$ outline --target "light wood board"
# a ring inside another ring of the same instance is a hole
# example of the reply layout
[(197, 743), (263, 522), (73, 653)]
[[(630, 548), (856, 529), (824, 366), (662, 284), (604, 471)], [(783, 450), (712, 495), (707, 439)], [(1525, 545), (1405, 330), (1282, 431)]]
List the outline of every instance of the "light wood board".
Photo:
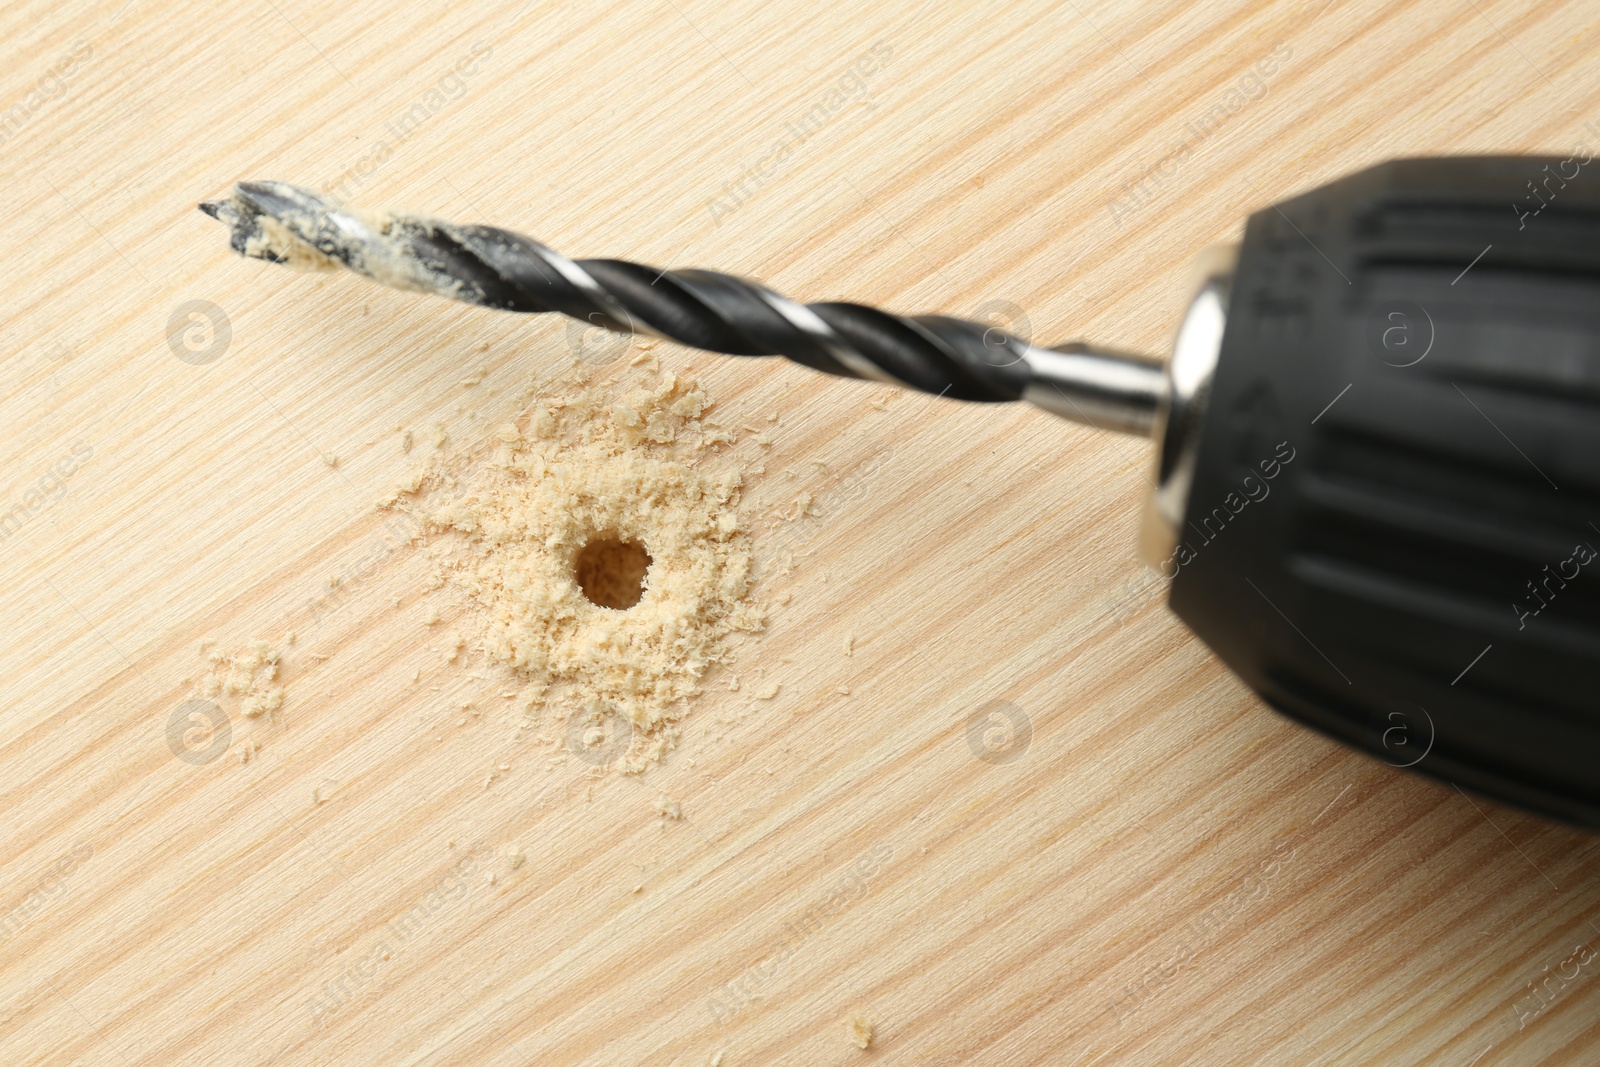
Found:
[[(731, 0), (199, 4), (22, 0), (0, 8), (4, 299), (0, 509), (24, 513), (0, 542), (0, 805), (0, 1061), (9, 1064), (1436, 1064), (1589, 1064), (1600, 1058), (1596, 839), (1383, 767), (1272, 715), (1169, 615), (1133, 557), (1148, 447), (1017, 407), (972, 407), (828, 379), (793, 366), (660, 348), (666, 367), (700, 376), (731, 426), (781, 413), (769, 453), (745, 437), (733, 457), (768, 470), (749, 487), (762, 596), (775, 603), (769, 632), (740, 644), (735, 674), (782, 683), (768, 703), (712, 674), (669, 761), (633, 778), (513, 738), (503, 673), (474, 656), (446, 667), (427, 608), (466, 628), (470, 614), (372, 507), (412, 466), (393, 430), (441, 422), (462, 449), (518, 413), (519, 395), (571, 372), (568, 327), (244, 262), (192, 204), (248, 177), (345, 186), (349, 200), (513, 227), (571, 253), (740, 272), (802, 299), (854, 299), (906, 311), (995, 316), (1047, 344), (1085, 337), (1132, 350), (1164, 352), (1184, 297), (1185, 261), (1263, 205), (1395, 154), (1570, 150), (1600, 121), (1600, 37), (1581, 0), (857, 3)], [(284, 641), (285, 706), (269, 727), (233, 718), (233, 744), (259, 743), (252, 761), (175, 759), (166, 731), (205, 666), (197, 642)], [(191, 299), (225, 310), (227, 349), (202, 366), (174, 358), (168, 317)], [(968, 724), (998, 701), (1027, 716), (1030, 742), (1010, 763), (976, 759)], [(804, 489), (820, 516), (791, 530), (770, 518)], [(876, 1024), (870, 1050), (851, 1043), (851, 1012)], [(656, 817), (660, 796), (682, 803), (681, 823)]]

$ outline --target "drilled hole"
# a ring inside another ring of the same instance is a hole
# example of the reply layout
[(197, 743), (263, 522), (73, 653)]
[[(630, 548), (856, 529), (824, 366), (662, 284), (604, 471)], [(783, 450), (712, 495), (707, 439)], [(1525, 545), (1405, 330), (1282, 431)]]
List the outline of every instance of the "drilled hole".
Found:
[(587, 599), (598, 606), (620, 610), (634, 607), (642, 597), (645, 577), (653, 559), (641, 544), (606, 534), (591, 537), (576, 554), (574, 563), (576, 580)]

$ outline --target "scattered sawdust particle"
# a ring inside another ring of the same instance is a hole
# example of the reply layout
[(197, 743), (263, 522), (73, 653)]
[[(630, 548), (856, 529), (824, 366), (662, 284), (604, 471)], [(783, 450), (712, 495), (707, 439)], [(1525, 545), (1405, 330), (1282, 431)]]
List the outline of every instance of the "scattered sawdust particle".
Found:
[(331, 468), (336, 468), (339, 462), (337, 454), (325, 453), (322, 457), (325, 464)]
[(858, 1048), (865, 1050), (871, 1047), (875, 1034), (875, 1028), (872, 1022), (859, 1012), (852, 1012), (849, 1017), (849, 1028), (853, 1042)]
[(853, 653), (855, 637), (854, 634), (847, 634), (844, 639), (843, 644), (843, 652), (846, 657), (852, 657)]
[(740, 679), (736, 676), (730, 676), (727, 682), (727, 690), (737, 692), (740, 687)]
[(777, 423), (779, 420), (779, 415), (776, 411), (768, 413), (767, 418), (768, 422)]
[(234, 748), (238, 759), (241, 764), (247, 764), (258, 750), (258, 745), (252, 741), (245, 741)]
[(678, 801), (663, 796), (657, 798), (654, 805), (657, 813), (665, 820), (681, 820), (683, 816), (681, 806)]
[(423, 622), (425, 626), (432, 626), (437, 624), (442, 620), (436, 608), (430, 607), (424, 617)]
[(435, 450), (439, 450), (443, 449), (447, 441), (447, 436), (442, 424), (435, 422), (431, 429), (431, 434), (432, 438), (431, 443)]
[(632, 888), (632, 893), (637, 894), (642, 893), (644, 888), (643, 884), (637, 884)]
[(297, 639), (297, 635), (295, 631), (289, 631), (286, 636), (285, 640), (285, 644), (291, 647), (295, 645)]
[[(779, 605), (786, 605), (791, 602), (793, 595), (791, 591), (785, 590), (775, 598), (775, 602)], [(790, 557), (791, 561), (792, 564), (792, 557)]]
[(709, 1067), (721, 1067), (725, 1054), (721, 1051), (716, 1051), (709, 1060)]
[(400, 443), (402, 452), (409, 453), (413, 447), (414, 439), (412, 432), (406, 429), (401, 436)]
[[(472, 645), (516, 671), (527, 688), (527, 713), (563, 714), (595, 745), (614, 743), (619, 722), (625, 736), (619, 769), (633, 774), (660, 760), (678, 741), (678, 724), (710, 668), (732, 662), (734, 634), (760, 632), (766, 618), (752, 593), (752, 555), (739, 510), (743, 477), (725, 461), (713, 472), (689, 463), (716, 434), (703, 419), (715, 405), (696, 382), (668, 373), (626, 371), (607, 382), (582, 386), (570, 395), (539, 397), (478, 467), (460, 477), (440, 473), (422, 501), (401, 505), (418, 519), (437, 584), (452, 583), (481, 607), (483, 624)], [(615, 609), (590, 601), (578, 583), (574, 565), (579, 550), (596, 537), (638, 544), (649, 556), (637, 605)]]
[(268, 642), (258, 639), (251, 642), (246, 649), (230, 654), (214, 648), (208, 652), (209, 670), (200, 682), (201, 694), (211, 698), (238, 697), (237, 711), (249, 719), (277, 711), (283, 704), (283, 689), (277, 682), (279, 670), (279, 654)]
[(507, 867), (511, 870), (515, 870), (521, 867), (526, 860), (526, 854), (523, 849), (518, 846), (508, 846), (504, 851), (503, 856)]
[(416, 667), (414, 671), (412, 681), (414, 684), (420, 682), (422, 671), (420, 667)]
[(850, 687), (846, 686), (839, 686), (836, 690), (837, 693), (846, 697), (850, 696), (852, 691)]
[(282, 688), (273, 688), (259, 694), (253, 694), (246, 696), (241, 700), (240, 713), (247, 717), (254, 717), (278, 710), (282, 703)]
[(479, 376), (475, 375), (467, 378), (461, 379), (459, 385), (464, 388), (471, 388), (480, 384), (483, 379)]
[(778, 683), (772, 683), (755, 691), (755, 697), (760, 700), (770, 700), (775, 698), (780, 691), (781, 687)]

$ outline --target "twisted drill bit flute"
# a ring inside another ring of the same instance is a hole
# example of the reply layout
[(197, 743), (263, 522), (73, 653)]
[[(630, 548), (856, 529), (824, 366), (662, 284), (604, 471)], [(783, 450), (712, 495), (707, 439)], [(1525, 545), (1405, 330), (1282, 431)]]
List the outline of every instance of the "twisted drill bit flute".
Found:
[(232, 248), (248, 257), (310, 269), (346, 268), (390, 287), (426, 292), (494, 309), (533, 313), (558, 312), (611, 331), (662, 337), (685, 345), (735, 356), (780, 356), (832, 375), (887, 382), (958, 400), (981, 402), (1029, 401), (1058, 415), (1099, 428), (1149, 435), (1166, 385), (1160, 364), (1140, 357), (1075, 344), (1045, 349), (984, 324), (942, 316), (901, 316), (852, 303), (799, 303), (750, 281), (707, 270), (662, 270), (633, 262), (607, 259), (572, 260), (528, 237), (490, 226), (457, 224), (410, 214), (372, 215), (344, 208), (329, 198), (286, 182), (240, 182), (229, 199), (203, 202), (199, 208), (230, 227)]

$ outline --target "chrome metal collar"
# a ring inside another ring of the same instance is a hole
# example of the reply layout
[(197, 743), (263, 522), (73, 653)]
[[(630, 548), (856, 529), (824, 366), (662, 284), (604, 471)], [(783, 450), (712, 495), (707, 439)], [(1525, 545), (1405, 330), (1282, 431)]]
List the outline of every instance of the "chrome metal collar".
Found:
[(1166, 372), (1166, 389), (1151, 432), (1156, 445), (1153, 491), (1147, 499), (1140, 536), (1140, 558), (1169, 577), (1175, 572), (1172, 557), (1178, 546), (1194, 478), (1202, 429), (1223, 339), (1239, 250), (1236, 244), (1207, 247), (1195, 260), (1191, 301), (1181, 323)]

